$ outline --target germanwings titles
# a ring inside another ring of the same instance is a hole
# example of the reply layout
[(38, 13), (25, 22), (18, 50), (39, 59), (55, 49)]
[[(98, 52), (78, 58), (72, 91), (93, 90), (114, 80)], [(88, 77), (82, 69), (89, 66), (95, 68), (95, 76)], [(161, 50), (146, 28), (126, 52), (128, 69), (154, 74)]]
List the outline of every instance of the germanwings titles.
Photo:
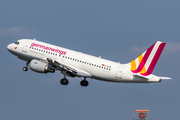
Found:
[(70, 82), (65, 76), (74, 77), (83, 77), (84, 79), (80, 82), (81, 86), (88, 86), (88, 82), (85, 78), (89, 78), (98, 80), (111, 82), (128, 83), (156, 83), (161, 82), (162, 79), (172, 79), (168, 77), (159, 77), (152, 74), (153, 70), (166, 44), (162, 42), (158, 41), (156, 42), (149, 48), (139, 56), (137, 58), (126, 64), (122, 64), (111, 61), (97, 57), (78, 52), (50, 44), (35, 40), (29, 39), (21, 39), (16, 42), (8, 45), (7, 48), (9, 52), (16, 56), (20, 59), (26, 61), (26, 67), (23, 68), (24, 71), (28, 71), (28, 65), (32, 71), (40, 73), (54, 73), (56, 70), (61, 72), (65, 77), (59, 81), (62, 85), (66, 85)]

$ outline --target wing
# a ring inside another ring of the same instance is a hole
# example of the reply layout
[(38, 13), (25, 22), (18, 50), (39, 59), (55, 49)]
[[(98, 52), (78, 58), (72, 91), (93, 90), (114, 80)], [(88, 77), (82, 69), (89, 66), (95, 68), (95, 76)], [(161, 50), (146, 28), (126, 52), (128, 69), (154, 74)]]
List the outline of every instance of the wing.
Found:
[(76, 76), (85, 77), (91, 77), (93, 76), (89, 73), (83, 70), (73, 66), (60, 62), (57, 60), (53, 60), (49, 58), (47, 58), (47, 60), (49, 63), (49, 65), (57, 70), (61, 70), (60, 71), (64, 70), (71, 73)]

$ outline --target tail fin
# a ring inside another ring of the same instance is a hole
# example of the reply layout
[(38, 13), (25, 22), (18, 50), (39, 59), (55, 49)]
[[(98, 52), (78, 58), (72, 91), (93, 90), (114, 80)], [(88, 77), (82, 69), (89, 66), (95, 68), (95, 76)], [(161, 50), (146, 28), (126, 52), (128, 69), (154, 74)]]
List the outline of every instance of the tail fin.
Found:
[(152, 73), (157, 62), (166, 44), (167, 43), (165, 43), (158, 41), (155, 43), (149, 48), (134, 60), (132, 61), (131, 62), (131, 71), (134, 73), (139, 73), (144, 76), (147, 76), (151, 74)]

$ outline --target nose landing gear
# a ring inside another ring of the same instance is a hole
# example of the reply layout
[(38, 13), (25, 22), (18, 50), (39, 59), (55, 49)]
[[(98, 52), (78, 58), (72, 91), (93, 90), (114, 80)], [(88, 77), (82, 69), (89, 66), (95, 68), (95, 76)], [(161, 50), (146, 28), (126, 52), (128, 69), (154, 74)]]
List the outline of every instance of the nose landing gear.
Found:
[(27, 61), (26, 66), (27, 67), (23, 67), (23, 71), (28, 71), (28, 66), (30, 62), (31, 61)]
[(23, 71), (28, 71), (28, 68), (27, 67), (23, 67)]

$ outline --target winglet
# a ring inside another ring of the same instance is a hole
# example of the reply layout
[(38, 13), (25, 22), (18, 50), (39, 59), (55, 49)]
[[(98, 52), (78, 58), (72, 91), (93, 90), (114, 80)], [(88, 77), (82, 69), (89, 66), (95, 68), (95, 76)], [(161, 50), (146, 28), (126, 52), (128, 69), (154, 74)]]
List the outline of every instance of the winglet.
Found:
[(151, 74), (152, 73), (157, 62), (166, 44), (167, 43), (165, 43), (158, 41), (155, 43), (149, 48), (134, 60), (132, 61), (131, 62), (131, 71), (134, 73), (139, 73), (144, 76), (147, 76)]

